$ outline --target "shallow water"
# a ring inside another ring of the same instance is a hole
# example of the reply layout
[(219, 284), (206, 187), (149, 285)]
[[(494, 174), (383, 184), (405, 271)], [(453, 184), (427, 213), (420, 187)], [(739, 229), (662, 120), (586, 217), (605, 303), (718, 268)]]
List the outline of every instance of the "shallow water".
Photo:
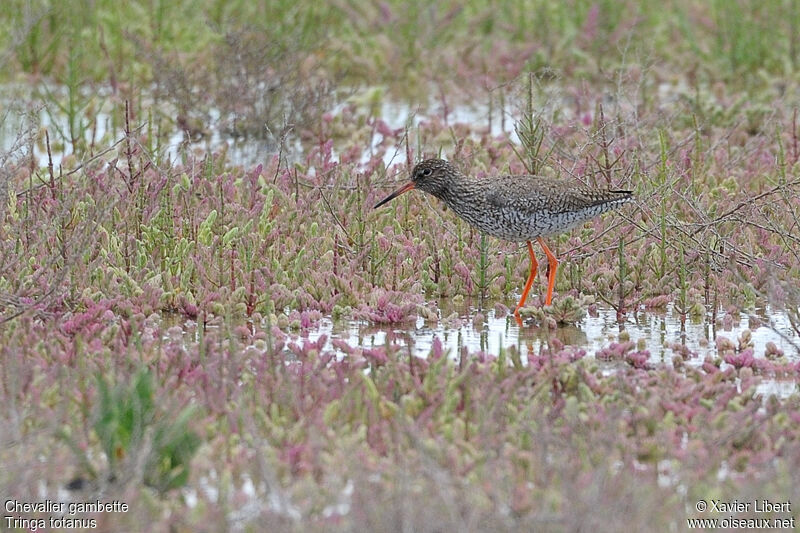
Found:
[[(477, 326), (473, 321), (476, 310), (471, 308), (458, 313), (459, 319), (443, 320), (432, 326), (419, 317), (413, 328), (393, 325), (380, 325), (354, 320), (335, 322), (328, 317), (322, 319), (318, 327), (296, 335), (315, 341), (323, 334), (327, 336), (326, 349), (334, 350), (331, 339), (341, 339), (349, 344), (367, 348), (382, 346), (388, 342), (406, 347), (414, 356), (425, 357), (431, 350), (434, 338), (438, 337), (444, 348), (452, 357), (465, 347), (471, 352), (478, 351), (497, 354), (500, 348), (519, 347), (522, 355), (539, 352), (551, 338), (556, 338), (565, 345), (582, 347), (590, 356), (611, 342), (619, 342), (621, 332), (626, 331), (633, 343), (643, 340), (653, 363), (668, 361), (679, 354), (675, 347), (684, 346), (697, 356), (689, 360), (701, 364), (706, 354), (716, 354), (715, 340), (719, 336), (727, 337), (735, 343), (744, 330), (750, 329), (751, 316), (743, 315), (728, 330), (706, 319), (682, 319), (669, 307), (665, 312), (643, 311), (629, 314), (618, 323), (616, 312), (609, 308), (598, 308), (595, 316), (588, 315), (575, 325), (560, 325), (555, 331), (548, 331), (529, 319), (520, 328), (509, 314), (499, 318), (493, 310), (486, 310), (484, 322)], [(773, 341), (790, 360), (799, 360), (800, 339), (793, 330), (785, 314), (767, 311), (756, 315), (761, 325), (751, 331), (756, 356), (763, 356), (767, 342)]]
[[(54, 105), (45, 106), (43, 102), (29, 100), (27, 87), (10, 84), (0, 85), (0, 153), (28, 149), (28, 143), (18, 135), (29, 130), (36, 131), (46, 127), (50, 133), (52, 162), (57, 167), (72, 149), (58, 142), (61, 132), (70, 132), (69, 117)], [(220, 131), (220, 111), (211, 107), (208, 112), (210, 122), (206, 126), (209, 134), (200, 140), (192, 140), (178, 128), (167, 134), (161, 146), (163, 156), (169, 159), (178, 159), (182, 151), (188, 149), (210, 154), (226, 146), (226, 157), (231, 164), (249, 167), (266, 162), (280, 150), (276, 140), (255, 136), (234, 138)], [(453, 124), (461, 123), (487, 126), (493, 136), (506, 135), (515, 145), (519, 140), (513, 128), (514, 122), (509, 112), (490, 121), (490, 110), (486, 104), (448, 106), (448, 123)], [(381, 100), (379, 117), (394, 129), (406, 127), (413, 128), (425, 121), (433, 119), (441, 114), (436, 104), (431, 103), (422, 108), (385, 98)], [(112, 109), (108, 104), (105, 110), (99, 110), (90, 118), (80, 118), (84, 122), (75, 128), (82, 132), (85, 142), (102, 149), (123, 137), (124, 131), (112, 131)], [(394, 149), (387, 150), (382, 156), (387, 165), (405, 161), (405, 149), (399, 145)], [(290, 140), (283, 154), (291, 160), (300, 160), (304, 151), (298, 139)], [(362, 154), (361, 162), (366, 163), (378, 149), (382, 139), (381, 134), (375, 134)], [(40, 166), (48, 166), (48, 153), (43, 143), (33, 143), (33, 157)], [(333, 106), (330, 112), (334, 115), (340, 114), (346, 105), (363, 100), (358, 94)], [(53, 94), (66, 99), (66, 88), (56, 85), (47, 89)], [(110, 88), (98, 89), (97, 97), (109, 98)], [(161, 102), (162, 108), (168, 108), (168, 104)], [(338, 156), (334, 151), (332, 159), (337, 160)]]
[[(504, 97), (502, 107), (496, 102), (498, 94), (491, 97), (494, 104), (490, 106), (488, 93), (483, 101), (469, 98), (467, 102), (441, 102), (432, 96), (428, 102), (414, 106), (384, 95), (380, 97), (378, 117), (393, 129), (404, 128), (412, 130), (425, 121), (444, 119), (449, 125), (466, 124), (476, 132), (484, 130), (494, 137), (504, 137), (517, 146), (520, 142), (514, 124), (523, 116), (520, 101), (527, 101), (527, 95), (521, 100), (511, 92)], [(69, 119), (65, 112), (52, 102), (67, 100), (67, 87), (51, 84), (37, 97), (31, 95), (30, 87), (23, 84), (1, 84), (0, 89), (0, 153), (27, 149), (27, 142), (18, 136), (25, 131), (36, 132), (45, 127), (50, 131), (53, 163), (57, 168), (72, 149), (58, 142), (70, 128)], [(268, 161), (280, 148), (275, 139), (254, 136), (234, 138), (220, 130), (221, 117), (219, 110), (209, 107), (208, 112), (207, 136), (200, 140), (193, 140), (176, 126), (174, 131), (167, 132), (161, 144), (162, 157), (177, 159), (186, 148), (208, 154), (226, 147), (226, 158), (231, 164), (249, 167)], [(101, 86), (82, 90), (81, 97), (101, 104), (91, 117), (81, 116), (74, 128), (86, 142), (101, 150), (124, 136), (124, 131), (114, 131), (112, 115), (120, 110), (112, 108), (111, 87)], [(536, 86), (533, 96), (537, 116), (578, 119), (571, 94), (556, 84), (544, 83)], [(320, 109), (320, 116), (326, 112), (338, 116), (347, 105), (355, 105), (368, 114), (371, 95), (378, 87), (355, 90), (345, 88), (340, 91), (341, 99), (328, 110)], [(672, 103), (690, 89), (681, 84), (664, 82), (658, 86), (657, 99), (666, 104)], [(387, 150), (382, 156), (387, 166), (406, 160), (405, 149), (401, 142), (396, 148)], [(302, 159), (303, 147), (297, 138), (284, 147), (284, 155), (290, 160)], [(367, 162), (378, 149), (383, 136), (375, 134), (361, 156), (361, 163)], [(33, 156), (40, 166), (48, 165), (48, 154), (42, 143), (33, 143)], [(157, 104), (168, 117), (176, 113), (167, 102)], [(606, 105), (631, 105), (606, 94)], [(145, 124), (147, 117), (138, 117), (133, 127)]]
[[(556, 330), (546, 330), (529, 318), (520, 328), (510, 315), (499, 317), (493, 309), (482, 311), (486, 317), (481, 324), (474, 323), (476, 309), (466, 306), (456, 311), (457, 319), (443, 319), (433, 325), (420, 318), (412, 325), (381, 325), (355, 320), (334, 321), (325, 316), (316, 327), (289, 335), (295, 341), (316, 341), (323, 335), (327, 336), (324, 350), (337, 351), (331, 341), (338, 339), (362, 348), (374, 348), (390, 344), (403, 347), (405, 352), (420, 357), (428, 357), (437, 336), (449, 357), (456, 357), (465, 347), (470, 354), (480, 351), (495, 355), (503, 348), (517, 347), (524, 361), (528, 354), (539, 354), (554, 337), (566, 346), (578, 347), (586, 351), (587, 356), (594, 357), (598, 351), (613, 342), (619, 342), (623, 330), (637, 346), (649, 351), (651, 365), (672, 364), (672, 359), (688, 349), (687, 365), (701, 366), (707, 356), (717, 356), (716, 342), (718, 337), (726, 337), (736, 344), (744, 331), (750, 329), (755, 357), (764, 358), (767, 343), (772, 342), (783, 352), (787, 360), (794, 362), (800, 360), (800, 336), (793, 330), (786, 314), (767, 308), (748, 315), (744, 313), (725, 327), (723, 321), (710, 315), (682, 320), (680, 314), (670, 307), (665, 311), (640, 310), (629, 314), (618, 322), (616, 311), (610, 308), (599, 307), (594, 315), (588, 315), (575, 325), (560, 325)], [(795, 380), (769, 379), (762, 381), (760, 392), (785, 397), (798, 390)], [(604, 362), (600, 364), (610, 373), (623, 364), (619, 361)], [(453, 309), (446, 306), (442, 316), (453, 316)]]

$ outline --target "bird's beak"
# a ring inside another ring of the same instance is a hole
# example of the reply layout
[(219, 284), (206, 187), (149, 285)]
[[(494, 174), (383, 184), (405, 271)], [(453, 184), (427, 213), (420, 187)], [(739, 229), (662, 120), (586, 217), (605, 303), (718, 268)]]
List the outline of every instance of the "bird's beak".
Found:
[(393, 199), (398, 196), (416, 187), (413, 181), (404, 185), (393, 192), (388, 196), (379, 202), (374, 206), (375, 209), (385, 204)]

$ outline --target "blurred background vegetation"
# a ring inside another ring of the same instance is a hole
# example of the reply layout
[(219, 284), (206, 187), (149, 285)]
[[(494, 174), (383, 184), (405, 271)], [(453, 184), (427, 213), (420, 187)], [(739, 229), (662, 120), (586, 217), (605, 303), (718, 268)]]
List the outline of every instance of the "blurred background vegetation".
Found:
[(209, 125), (228, 136), (280, 137), (287, 125), (318, 121), (321, 110), (329, 110), (344, 93), (365, 86), (377, 88), (415, 107), (438, 93), (452, 100), (474, 100), (476, 95), (508, 84), (527, 71), (541, 78), (560, 77), (589, 80), (595, 88), (619, 83), (619, 67), (638, 65), (651, 86), (684, 78), (688, 84), (724, 82), (728, 87), (750, 91), (776, 84), (797, 71), (800, 7), (798, 0), (631, 1), (601, 0), (486, 2), (481, 0), (428, 2), (338, 0), (330, 2), (284, 0), (255, 2), (247, 0), (80, 1), (6, 0), (0, 18), (0, 81), (7, 86), (1, 91), (15, 100), (43, 104), (49, 114), (66, 114), (68, 125), (59, 140), (80, 152), (93, 119), (111, 103), (114, 111), (108, 130), (122, 128), (121, 99), (130, 100), (133, 114), (148, 119), (150, 137), (159, 138), (177, 129), (197, 138), (209, 135)]

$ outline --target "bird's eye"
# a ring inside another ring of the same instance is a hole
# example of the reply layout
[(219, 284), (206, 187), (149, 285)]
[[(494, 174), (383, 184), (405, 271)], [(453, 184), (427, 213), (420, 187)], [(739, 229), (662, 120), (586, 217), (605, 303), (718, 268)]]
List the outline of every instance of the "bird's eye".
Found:
[(427, 177), (431, 175), (432, 174), (432, 170), (430, 168), (426, 168), (421, 171), (421, 175), (424, 177)]

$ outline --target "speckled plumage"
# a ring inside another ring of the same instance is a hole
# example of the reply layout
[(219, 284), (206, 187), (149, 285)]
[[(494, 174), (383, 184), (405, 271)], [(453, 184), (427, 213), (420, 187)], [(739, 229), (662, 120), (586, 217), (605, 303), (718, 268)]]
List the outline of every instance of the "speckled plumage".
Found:
[(632, 192), (626, 191), (588, 188), (561, 180), (527, 175), (508, 176), (480, 179), (469, 177), (456, 170), (449, 162), (439, 159), (429, 159), (417, 164), (412, 172), (412, 180), (415, 188), (425, 191), (440, 199), (461, 218), (487, 234), (506, 240), (516, 242), (530, 241), (570, 230), (597, 216), (632, 200)]
[(514, 313), (518, 324), (523, 325), (519, 311), (525, 304), (529, 291), (538, 271), (538, 264), (530, 241), (536, 240), (541, 246), (548, 259), (548, 285), (545, 305), (550, 305), (555, 284), (558, 260), (545, 244), (543, 237), (568, 231), (601, 214), (633, 200), (632, 191), (588, 188), (560, 180), (528, 175), (506, 176), (494, 178), (478, 179), (467, 176), (457, 170), (447, 161), (440, 159), (428, 159), (416, 165), (411, 174), (412, 180), (376, 204), (377, 208), (410, 189), (419, 189), (440, 199), (460, 217), (487, 234), (509, 241), (526, 242), (531, 264), (530, 274)]

